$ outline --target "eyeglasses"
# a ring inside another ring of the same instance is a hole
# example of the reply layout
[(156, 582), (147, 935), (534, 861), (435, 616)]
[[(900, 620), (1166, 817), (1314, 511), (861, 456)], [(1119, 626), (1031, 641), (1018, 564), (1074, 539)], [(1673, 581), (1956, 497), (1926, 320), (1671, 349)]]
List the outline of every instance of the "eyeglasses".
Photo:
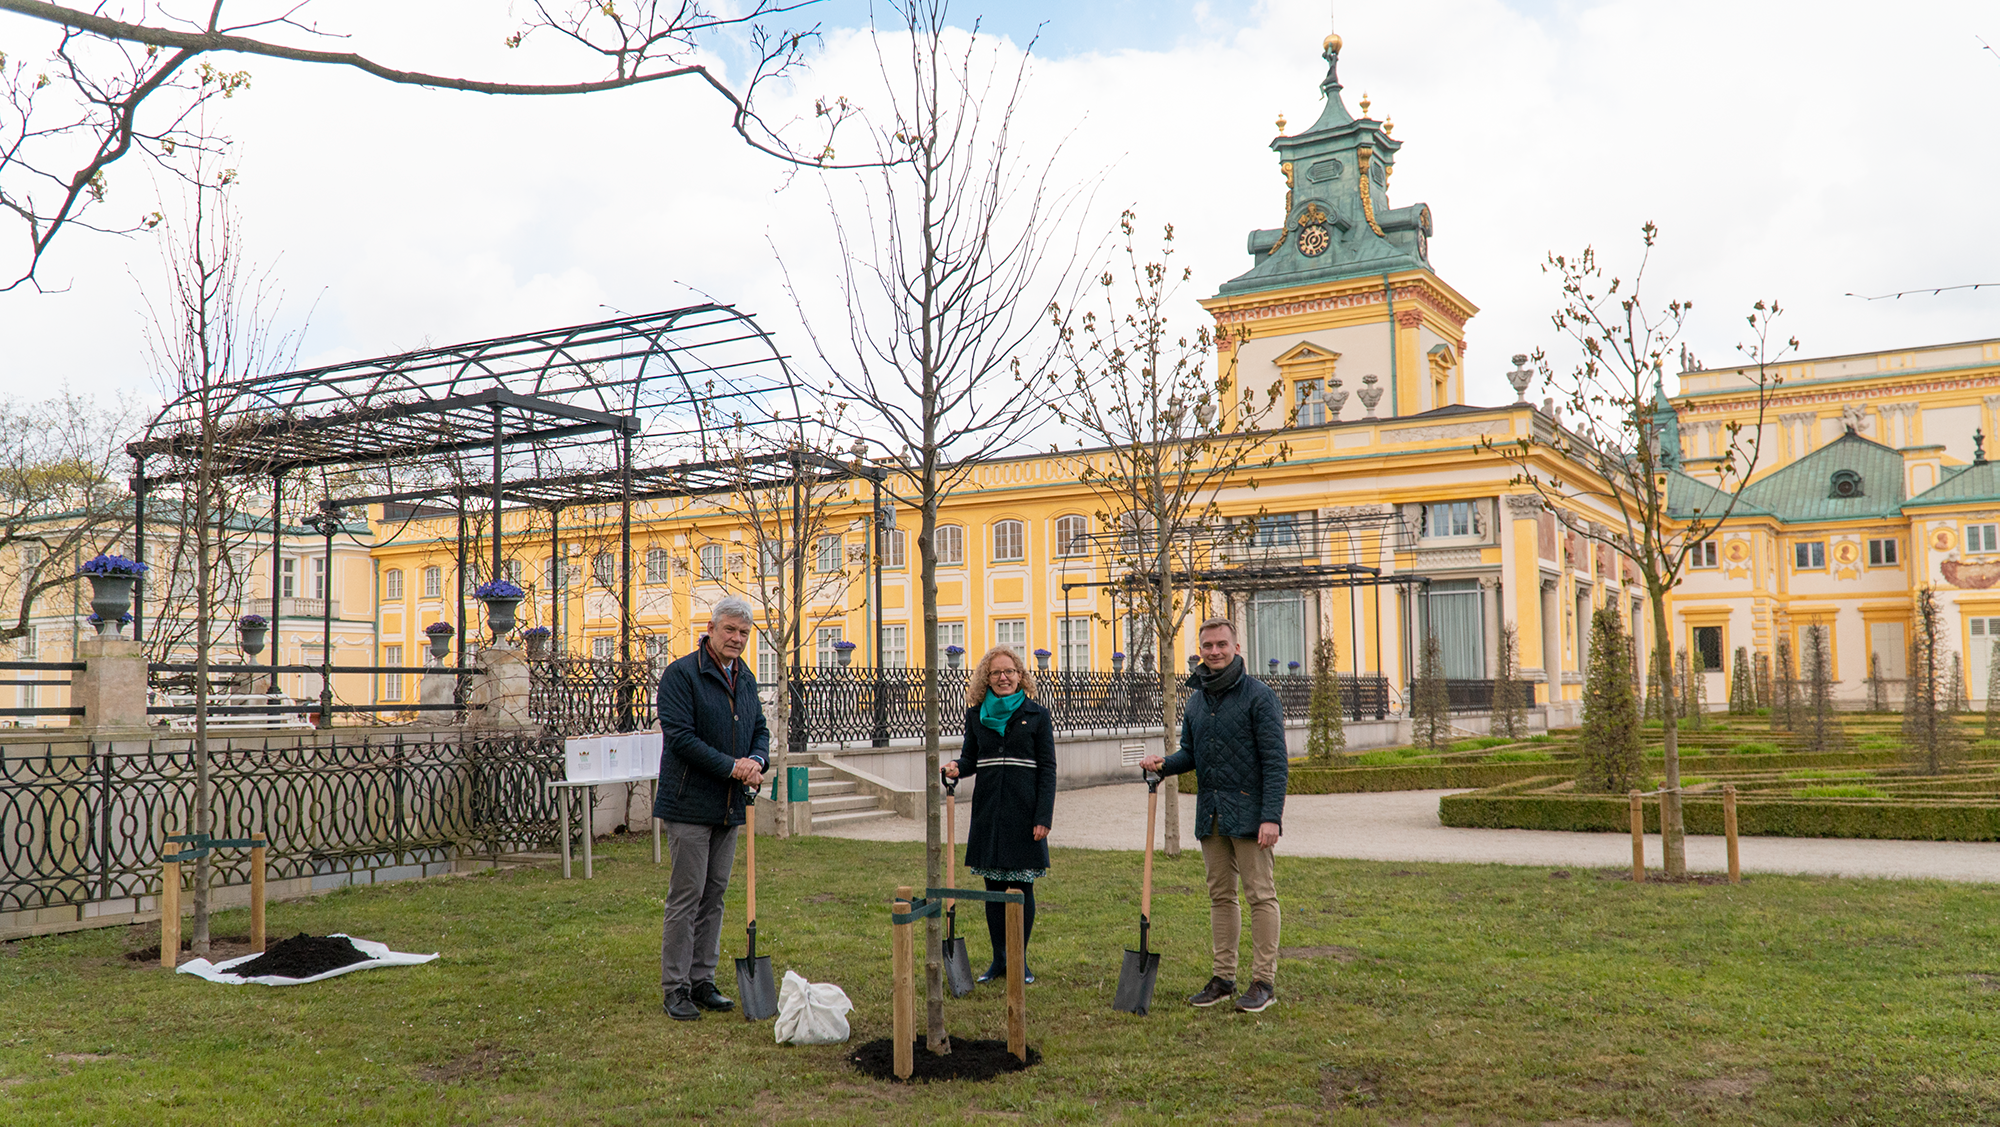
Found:
[(988, 673), (989, 678), (1005, 676), (1016, 677), (1020, 677), (1020, 671), (1012, 668), (1005, 668), (1003, 669), (990, 669)]

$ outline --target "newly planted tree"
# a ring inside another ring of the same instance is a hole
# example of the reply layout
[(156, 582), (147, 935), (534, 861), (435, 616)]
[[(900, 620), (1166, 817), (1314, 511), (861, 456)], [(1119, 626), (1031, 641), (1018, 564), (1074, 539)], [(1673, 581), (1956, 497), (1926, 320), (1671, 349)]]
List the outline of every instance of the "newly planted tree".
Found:
[(1729, 689), (1728, 710), (1731, 714), (1746, 715), (1754, 712), (1757, 706), (1747, 647), (1736, 647)]
[(1835, 749), (1841, 743), (1841, 729), (1834, 712), (1832, 654), (1827, 628), (1817, 623), (1807, 627), (1803, 637), (1806, 694), (1804, 724), (1810, 749), (1817, 753)]
[(1995, 641), (1992, 647), (1992, 652), (1989, 658), (1989, 674), (1986, 690), (1984, 736), (1989, 739), (2000, 738), (2000, 641)]
[(1500, 632), (1497, 676), (1494, 684), (1491, 723), (1493, 733), (1511, 738), (1520, 738), (1528, 734), (1523, 698), (1523, 683), (1519, 680), (1517, 628), (1513, 623), (1507, 623)]
[(1336, 645), (1332, 639), (1323, 637), (1315, 643), (1313, 657), (1313, 686), (1309, 704), (1307, 757), (1310, 762), (1321, 765), (1329, 764), (1347, 747), (1342, 716)]
[(1792, 731), (1798, 726), (1799, 688), (1789, 639), (1781, 636), (1777, 643), (1776, 669), (1772, 686), (1771, 725), (1773, 730)]
[[(1728, 423), (1720, 451), (1699, 483), (1681, 473), (1677, 418), (1663, 387), (1667, 364), (1684, 329), (1692, 304), (1678, 299), (1651, 306), (1643, 293), (1647, 262), (1658, 234), (1651, 222), (1642, 227), (1643, 254), (1630, 280), (1606, 275), (1593, 248), (1576, 257), (1550, 254), (1544, 269), (1559, 278), (1563, 302), (1552, 320), (1577, 346), (1578, 360), (1559, 380), (1539, 349), (1535, 362), (1569, 414), (1569, 425), (1546, 428), (1510, 444), (1497, 443), (1520, 468), (1516, 480), (1532, 485), (1564, 527), (1579, 538), (1608, 545), (1627, 561), (1652, 606), (1652, 641), (1665, 670), (1674, 634), (1667, 619), (1667, 601), (1697, 547), (1714, 538), (1731, 515), (1759, 460), (1765, 405), (1779, 378), (1772, 364), (1798, 344), (1793, 340), (1773, 350), (1772, 322), (1780, 314), (1775, 302), (1759, 301), (1749, 310), (1745, 376), (1755, 409), (1748, 421)], [(1677, 721), (1670, 678), (1662, 678), (1663, 771), (1662, 826), (1664, 869), (1672, 878), (1686, 874)]]
[(1904, 710), (1903, 734), (1914, 768), (1923, 774), (1942, 775), (1958, 761), (1964, 751), (1964, 735), (1947, 705), (1947, 690), (1943, 673), (1946, 625), (1934, 591), (1927, 585), (1919, 589), (1915, 599)]
[(1576, 788), (1579, 792), (1620, 793), (1636, 788), (1643, 780), (1638, 704), (1632, 687), (1630, 645), (1616, 611), (1608, 605), (1592, 614), (1589, 663), (1583, 700), (1582, 727), (1579, 737), (1580, 760)]
[(1411, 696), (1412, 741), (1414, 745), (1436, 752), (1445, 750), (1450, 745), (1449, 699), (1444, 674), (1440, 643), (1437, 633), (1428, 633), (1425, 638)]

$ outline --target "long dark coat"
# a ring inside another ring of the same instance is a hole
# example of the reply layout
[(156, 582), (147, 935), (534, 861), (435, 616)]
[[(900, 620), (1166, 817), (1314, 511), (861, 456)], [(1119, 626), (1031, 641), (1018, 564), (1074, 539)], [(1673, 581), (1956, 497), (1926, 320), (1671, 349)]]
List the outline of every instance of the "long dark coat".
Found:
[(730, 776), (738, 758), (753, 758), (768, 767), (770, 737), (753, 673), (739, 660), (734, 689), (703, 646), (668, 665), (659, 684), (658, 711), (664, 735), (660, 780), (653, 813), (664, 821), (711, 825), (742, 825), (745, 821), (744, 786)]
[(1051, 717), (1047, 709), (1031, 698), (1024, 701), (1008, 722), (1005, 737), (979, 722), (978, 707), (967, 708), (965, 722), (966, 738), (958, 763), (961, 778), (977, 776), (965, 863), (969, 867), (999, 870), (1045, 869), (1050, 866), (1047, 842), (1033, 840), (1033, 826), (1052, 826), (1057, 770)]

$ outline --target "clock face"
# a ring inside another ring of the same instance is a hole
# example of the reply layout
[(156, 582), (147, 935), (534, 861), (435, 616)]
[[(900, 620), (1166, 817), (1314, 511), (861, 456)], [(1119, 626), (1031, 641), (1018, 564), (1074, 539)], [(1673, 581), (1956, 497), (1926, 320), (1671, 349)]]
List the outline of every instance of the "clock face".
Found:
[(1301, 227), (1298, 237), (1298, 246), (1300, 253), (1308, 257), (1314, 257), (1326, 251), (1330, 243), (1330, 239), (1327, 227), (1321, 224), (1314, 224)]

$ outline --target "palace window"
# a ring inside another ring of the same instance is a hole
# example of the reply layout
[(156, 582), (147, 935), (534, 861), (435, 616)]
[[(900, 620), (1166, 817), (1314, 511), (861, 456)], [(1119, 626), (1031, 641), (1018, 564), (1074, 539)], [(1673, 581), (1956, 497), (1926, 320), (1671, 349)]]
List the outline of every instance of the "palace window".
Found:
[(1898, 566), (1899, 562), (1899, 540), (1892, 538), (1872, 539), (1868, 542), (1869, 566), (1874, 567)]
[(1988, 523), (1968, 526), (1966, 530), (1966, 551), (1971, 552), (1989, 552), (2000, 551), (2000, 525)]
[(1025, 656), (1027, 641), (1027, 625), (1025, 619), (1003, 619), (994, 622), (995, 644), (1009, 646)]
[(1692, 630), (1693, 658), (1699, 671), (1718, 671), (1722, 669), (1722, 626), (1697, 626)]
[(775, 539), (765, 541), (760, 545), (759, 558), (759, 574), (763, 576), (775, 576), (783, 573), (784, 545)]
[(1252, 530), (1250, 545), (1255, 548), (1276, 551), (1291, 551), (1301, 548), (1300, 514), (1286, 513), (1282, 514), (1266, 514), (1253, 518), (1250, 523)]
[(962, 526), (954, 525), (941, 525), (936, 530), (935, 550), (937, 563), (941, 565), (962, 565), (964, 561), (964, 530)]
[(388, 600), (401, 600), (404, 596), (404, 575), (400, 569), (390, 569), (384, 575), (384, 597)]
[(940, 622), (938, 628), (938, 643), (941, 656), (946, 647), (957, 645), (963, 650), (966, 646), (966, 627), (964, 622)]
[(671, 565), (668, 551), (660, 547), (652, 547), (647, 550), (645, 558), (646, 582), (650, 584), (666, 583), (670, 581)]
[(901, 530), (891, 530), (882, 534), (881, 546), (882, 566), (891, 569), (898, 569), (906, 567), (906, 534)]
[(1812, 541), (1795, 543), (1795, 570), (1825, 570), (1825, 545), (1823, 541)]
[(1420, 536), (1428, 539), (1469, 537), (1484, 534), (1484, 521), (1478, 505), (1470, 501), (1457, 501), (1424, 505), (1420, 507)]
[(1055, 526), (1055, 556), (1060, 557), (1080, 557), (1088, 554), (1088, 519), (1080, 515), (1067, 515), (1057, 519)]
[(884, 625), (882, 629), (882, 651), (879, 664), (889, 668), (907, 667), (907, 627), (903, 625)]
[(698, 551), (699, 576), (702, 580), (718, 581), (724, 578), (726, 569), (726, 548), (719, 544), (703, 545)]
[(761, 684), (772, 684), (778, 679), (780, 654), (775, 646), (761, 643), (756, 646), (757, 678)]
[(287, 557), (282, 560), (281, 573), (281, 597), (286, 598), (296, 598), (297, 576), (297, 559)]
[(815, 652), (816, 664), (821, 668), (837, 666), (837, 652), (834, 644), (843, 640), (842, 627), (819, 627), (815, 634)]
[(620, 571), (618, 558), (609, 552), (600, 552), (592, 560), (592, 577), (600, 587), (609, 588), (614, 587)]
[(1851, 498), (1864, 496), (1861, 476), (1855, 470), (1843, 469), (1834, 472), (1831, 476), (1829, 492), (1829, 498)]
[(1718, 547), (1715, 542), (1711, 540), (1694, 545), (1690, 555), (1690, 566), (1694, 568), (1715, 568), (1719, 566), (1718, 559)]
[(427, 598), (441, 598), (441, 569), (435, 565), (423, 569), (423, 596)]
[(1322, 425), (1327, 422), (1327, 406), (1322, 396), (1324, 381), (1320, 379), (1301, 379), (1294, 383), (1296, 414), (1295, 425), (1302, 426)]
[(1016, 520), (1002, 520), (993, 525), (993, 560), (1001, 562), (1016, 562), (1025, 560), (1025, 539), (1023, 522)]
[(616, 644), (616, 639), (610, 636), (600, 636), (592, 639), (592, 657), (597, 660), (609, 660), (613, 657)]
[[(399, 673), (385, 674), (384, 699), (390, 701), (401, 701), (403, 694), (403, 675)], [(399, 666), (403, 663), (403, 645), (386, 645), (384, 649), (384, 665)]]
[(1074, 617), (1058, 617), (1058, 667), (1065, 670), (1086, 670), (1090, 668), (1090, 647), (1089, 628), (1092, 621), (1089, 617), (1078, 616)]
[(815, 571), (824, 574), (840, 571), (843, 567), (844, 542), (842, 537), (837, 535), (820, 536), (816, 542)]

